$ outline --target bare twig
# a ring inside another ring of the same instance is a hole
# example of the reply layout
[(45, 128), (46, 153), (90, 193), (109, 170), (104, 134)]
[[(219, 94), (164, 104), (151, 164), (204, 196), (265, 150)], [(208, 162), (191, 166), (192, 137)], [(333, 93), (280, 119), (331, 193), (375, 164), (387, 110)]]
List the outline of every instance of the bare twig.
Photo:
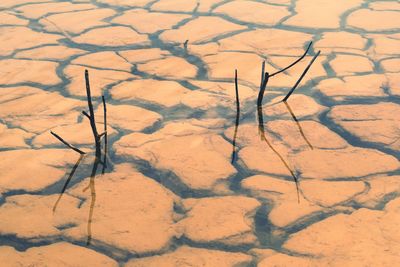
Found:
[(71, 149), (77, 152), (82, 155), (86, 153), (75, 147), (70, 144), (58, 135), (55, 133), (51, 131), (49, 132), (65, 145)]
[(306, 73), (307, 73), (311, 66), (319, 55), (320, 53), (320, 51), (318, 51), (316, 55), (313, 58), (305, 69), (300, 77), (297, 81), (296, 83), (285, 97), (282, 101), (287, 101), (288, 99), (300, 83), (304, 77)]
[(95, 142), (96, 148), (96, 150), (99, 145), (100, 147), (100, 140), (96, 125), (95, 118), (92, 101), (91, 96), (91, 91), (90, 86), (89, 75), (88, 70), (85, 70), (85, 77), (86, 87), (87, 97), (89, 112), (89, 117), (90, 123), (92, 130)]
[(240, 111), (240, 101), (239, 96), (238, 83), (238, 79), (237, 70), (235, 70), (235, 85), (236, 101), (237, 112), (239, 115)]
[(235, 127), (232, 145), (233, 145), (232, 159), (231, 162), (233, 163), (235, 159), (236, 153), (236, 141), (237, 133), (239, 125), (240, 115), (240, 103), (239, 96), (238, 83), (237, 74), (237, 70), (235, 70), (235, 83), (236, 101), (236, 116)]
[(84, 114), (90, 121), (90, 116), (86, 111), (82, 111), (83, 116)]
[(302, 56), (288, 66), (283, 69), (280, 70), (276, 72), (271, 74), (270, 77), (272, 77), (289, 69), (295, 65), (303, 59), (307, 54), (312, 44), (312, 41), (311, 41), (308, 46), (306, 50)]
[[(95, 183), (95, 179), (99, 164), (103, 164), (103, 170), (103, 175), (106, 167), (107, 142), (107, 126), (106, 105), (104, 96), (102, 96), (103, 105), (104, 111), (104, 132), (100, 134), (98, 133), (95, 120), (95, 116), (92, 102), (90, 85), (89, 76), (88, 70), (85, 70), (85, 76), (87, 99), (89, 111), (89, 115), (86, 111), (82, 111), (82, 114), (86, 116), (89, 119), (96, 146), (95, 156), (89, 183), (88, 187), (83, 190), (84, 191), (90, 188), (91, 196), (91, 200), (89, 214), (87, 224), (87, 245), (91, 245), (92, 235), (92, 222), (96, 198)], [(67, 146), (81, 154), (80, 158), (73, 168), (65, 184), (59, 197), (54, 206), (53, 211), (55, 211), (59, 202), (78, 166), (82, 158), (82, 154), (86, 154), (85, 153), (69, 144), (56, 134), (51, 132), (54, 136)], [(104, 161), (101, 160), (101, 147), (100, 140), (104, 135), (105, 144)]]
[(262, 85), (261, 83), (259, 94), (257, 100), (257, 107), (263, 106), (262, 105), (263, 98), (267, 83), (268, 83), (269, 77), (269, 73), (267, 72), (266, 71), (262, 80)]
[(263, 61), (262, 64), (261, 72), (260, 87), (260, 89), (262, 85), (264, 80), (265, 70), (265, 61)]

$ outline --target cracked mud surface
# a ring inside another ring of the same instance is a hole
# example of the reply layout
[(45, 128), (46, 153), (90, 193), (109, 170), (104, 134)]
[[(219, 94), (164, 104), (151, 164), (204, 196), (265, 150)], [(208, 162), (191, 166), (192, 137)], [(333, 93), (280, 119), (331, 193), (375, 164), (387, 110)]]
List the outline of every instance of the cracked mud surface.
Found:
[[(400, 236), (397, 228), (400, 222), (400, 98), (400, 4), (396, 1), (351, 0), (184, 0), (1, 0), (0, 6), (0, 263), (5, 266), (359, 266), (395, 266), (399, 263)], [(81, 111), (87, 109), (84, 72), (89, 69), (98, 128), (103, 128), (101, 96), (105, 95), (108, 111), (109, 166), (104, 174), (90, 177), (94, 148), (89, 123)], [(311, 40), (314, 44), (307, 56), (292, 68), (271, 78), (266, 91), (262, 111), (256, 108), (262, 60), (269, 74), (280, 70), (301, 56)], [(321, 54), (287, 103), (280, 102), (319, 49)], [(241, 107), (239, 126), (235, 129), (236, 114), (234, 76), (235, 68), (238, 72)], [(88, 154), (83, 157), (66, 148), (51, 135), (50, 131), (56, 132)]]

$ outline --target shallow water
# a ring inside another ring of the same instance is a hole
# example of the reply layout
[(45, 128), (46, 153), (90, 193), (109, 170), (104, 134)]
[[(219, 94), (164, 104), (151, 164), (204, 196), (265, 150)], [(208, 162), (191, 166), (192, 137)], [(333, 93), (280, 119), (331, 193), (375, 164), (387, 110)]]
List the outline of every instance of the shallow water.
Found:
[[(396, 1), (380, 1), (270, 0), (266, 1), (178, 0), (82, 0), (74, 1), (22, 0), (1, 0), (0, 9), (0, 260), (2, 266), (351, 266), (395, 266), (399, 261), (400, 236), (396, 226), (400, 223), (399, 101), (400, 93), (400, 4)], [(87, 111), (84, 69), (89, 71), (91, 90), (98, 133), (104, 132), (102, 94), (107, 106), (107, 147), (102, 139), (101, 157), (96, 158), (94, 140), (89, 121), (81, 112)], [(261, 107), (256, 104), (263, 75), (262, 62), (270, 75), (298, 60), (311, 42), (306, 58), (288, 70), (269, 78)], [(319, 50), (319, 55), (287, 102), (282, 101)], [(87, 154), (82, 156), (59, 142), (49, 131), (54, 132)], [(234, 77), (237, 69), (240, 110), (237, 114)]]

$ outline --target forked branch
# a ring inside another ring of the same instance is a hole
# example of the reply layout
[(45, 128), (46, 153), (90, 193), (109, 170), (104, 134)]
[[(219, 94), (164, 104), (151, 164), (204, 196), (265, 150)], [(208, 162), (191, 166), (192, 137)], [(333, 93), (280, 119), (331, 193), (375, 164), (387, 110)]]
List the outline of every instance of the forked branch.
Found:
[[(86, 85), (87, 99), (89, 111), (89, 119), (95, 142), (96, 146), (96, 149), (99, 145), (100, 147), (100, 138), (97, 129), (95, 120), (95, 116), (92, 102), (91, 93), (90, 83), (88, 70), (85, 70), (85, 81)], [(86, 114), (88, 114), (83, 113), (87, 116)]]
[[(100, 134), (98, 133), (95, 120), (95, 116), (92, 102), (90, 85), (89, 76), (88, 70), (85, 70), (85, 77), (87, 98), (89, 113), (82, 111), (82, 114), (89, 119), (96, 146), (96, 150), (92, 170), (90, 177), (90, 182), (88, 188), (91, 192), (91, 200), (89, 213), (87, 225), (87, 245), (91, 245), (92, 233), (92, 222), (95, 204), (96, 200), (95, 181), (96, 174), (99, 164), (103, 165), (102, 173), (104, 174), (105, 170), (107, 167), (106, 157), (107, 153), (107, 112), (105, 100), (104, 96), (102, 96), (103, 107), (104, 111), (104, 132)], [(67, 146), (77, 152), (81, 154), (81, 156), (73, 168), (67, 180), (62, 189), (61, 193), (54, 206), (52, 211), (55, 211), (60, 200), (75, 172), (82, 159), (82, 154), (86, 153), (74, 147), (67, 142), (55, 133), (52, 132), (50, 133)], [(105, 142), (104, 157), (103, 162), (101, 159), (101, 139), (104, 135)]]

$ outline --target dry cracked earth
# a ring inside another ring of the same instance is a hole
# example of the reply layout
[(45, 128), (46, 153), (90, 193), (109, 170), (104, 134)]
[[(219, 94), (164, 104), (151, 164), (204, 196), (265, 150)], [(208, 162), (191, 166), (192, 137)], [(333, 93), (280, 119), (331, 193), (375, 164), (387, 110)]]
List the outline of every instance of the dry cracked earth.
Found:
[[(396, 266), (400, 261), (400, 152), (400, 3), (396, 1), (348, 0), (247, 0), (241, 1), (217, 0), (0, 0), (0, 266), (268, 266)], [(94, 146), (89, 123), (81, 111), (87, 109), (84, 72), (89, 70), (98, 128), (103, 128), (101, 94), (106, 98), (108, 126), (108, 167), (104, 174), (90, 175), (94, 157)], [(261, 111), (256, 108), (262, 61), (270, 74), (279, 70), (301, 57), (310, 41), (314, 41), (307, 56), (292, 68), (270, 78)], [(287, 103), (280, 102), (297, 80), (311, 59), (320, 50), (320, 55)], [(52, 130), (87, 153), (84, 157), (67, 148), (51, 135)], [(237, 68), (241, 109), (236, 129), (235, 70)]]

